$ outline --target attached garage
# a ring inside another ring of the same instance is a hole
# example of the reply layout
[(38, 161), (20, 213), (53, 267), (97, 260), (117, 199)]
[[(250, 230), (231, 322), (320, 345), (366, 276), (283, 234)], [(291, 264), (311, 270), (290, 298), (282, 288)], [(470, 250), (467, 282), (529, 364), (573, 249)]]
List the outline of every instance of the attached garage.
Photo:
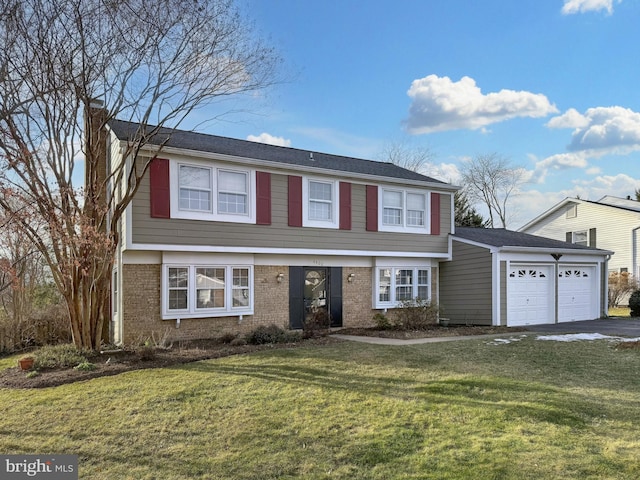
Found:
[(482, 229), (458, 227), (452, 237), (452, 260), (440, 264), (440, 305), (443, 315), (453, 323), (477, 325), (496, 325), (519, 326), (567, 322), (599, 318), (607, 315), (607, 262), (612, 252), (502, 229)]

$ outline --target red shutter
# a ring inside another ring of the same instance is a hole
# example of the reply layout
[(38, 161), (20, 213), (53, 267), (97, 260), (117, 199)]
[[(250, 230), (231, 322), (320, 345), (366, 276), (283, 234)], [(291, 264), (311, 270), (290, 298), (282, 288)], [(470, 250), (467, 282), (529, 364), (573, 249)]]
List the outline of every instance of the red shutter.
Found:
[(366, 231), (378, 231), (378, 187), (374, 185), (366, 185)]
[(339, 228), (343, 230), (351, 230), (352, 226), (352, 220), (351, 191), (351, 183), (347, 182), (340, 182), (339, 185), (340, 207), (339, 210)]
[(288, 225), (294, 227), (302, 227), (302, 177), (296, 176), (288, 176)]
[(271, 225), (271, 174), (267, 172), (261, 172), (259, 170), (256, 174), (256, 223), (259, 225)]
[(439, 193), (431, 192), (431, 235), (440, 235), (440, 221), (441, 215), (440, 211), (441, 203), (441, 197)]
[(150, 182), (150, 215), (154, 218), (170, 218), (170, 191), (169, 168), (169, 160), (165, 159), (156, 158), (151, 161), (149, 168)]

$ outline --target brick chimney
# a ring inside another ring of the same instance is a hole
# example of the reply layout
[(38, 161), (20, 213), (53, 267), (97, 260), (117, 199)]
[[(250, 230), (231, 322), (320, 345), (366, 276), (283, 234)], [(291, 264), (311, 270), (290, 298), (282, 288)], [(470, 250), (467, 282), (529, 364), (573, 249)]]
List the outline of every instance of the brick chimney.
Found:
[(106, 128), (107, 112), (102, 101), (97, 99), (90, 99), (88, 105), (85, 106), (84, 122), (85, 144), (85, 212), (91, 216), (97, 213), (95, 209), (106, 208), (108, 199), (107, 182), (108, 167), (107, 162), (107, 132)]

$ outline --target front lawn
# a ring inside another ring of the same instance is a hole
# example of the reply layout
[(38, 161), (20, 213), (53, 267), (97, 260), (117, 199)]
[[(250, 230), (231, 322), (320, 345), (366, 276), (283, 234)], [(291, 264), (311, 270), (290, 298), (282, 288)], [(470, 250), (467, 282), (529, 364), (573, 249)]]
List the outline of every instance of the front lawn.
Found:
[(564, 343), (536, 340), (536, 335), (516, 333), (511, 344), (485, 339), (396, 347), (345, 342), (332, 345), (271, 350), (161, 369), (143, 370), (53, 388), (24, 390), (0, 389), (0, 453), (78, 453), (81, 479), (448, 479), (604, 479), (637, 479), (640, 471), (638, 424), (640, 417), (640, 349), (617, 350), (610, 341)]

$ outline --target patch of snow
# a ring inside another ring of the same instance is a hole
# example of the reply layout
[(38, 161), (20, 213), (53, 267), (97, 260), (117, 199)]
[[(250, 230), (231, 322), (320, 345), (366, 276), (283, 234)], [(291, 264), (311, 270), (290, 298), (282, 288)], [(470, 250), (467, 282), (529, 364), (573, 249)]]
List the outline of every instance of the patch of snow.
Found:
[(539, 336), (538, 335), (537, 340), (557, 341), (562, 342), (584, 341), (605, 340), (611, 340), (627, 342), (640, 340), (640, 338), (630, 338), (604, 335), (599, 333), (578, 333), (576, 334), (553, 335)]
[(488, 345), (501, 345), (508, 344), (522, 340), (522, 338), (526, 338), (527, 335), (521, 335), (517, 338), (516, 337), (502, 338), (496, 338), (489, 342), (484, 342)]

